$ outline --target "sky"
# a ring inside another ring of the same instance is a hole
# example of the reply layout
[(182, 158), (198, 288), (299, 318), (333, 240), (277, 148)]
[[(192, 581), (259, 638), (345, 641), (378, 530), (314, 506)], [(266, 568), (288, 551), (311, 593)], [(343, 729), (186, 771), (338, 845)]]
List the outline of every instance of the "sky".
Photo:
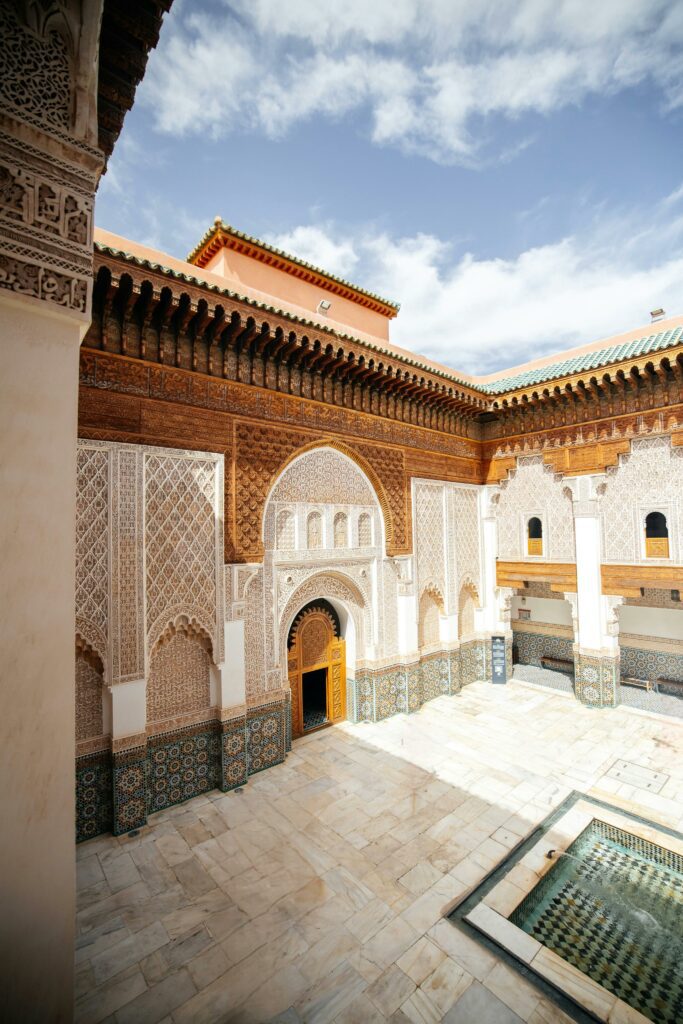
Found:
[(676, 0), (337, 0), (174, 0), (99, 190), (95, 214), (99, 226), (183, 259), (219, 214), (229, 224), (402, 305), (390, 333), (394, 343), (466, 373), (487, 373), (648, 324), (649, 311), (662, 306), (669, 315), (683, 313), (683, 2)]

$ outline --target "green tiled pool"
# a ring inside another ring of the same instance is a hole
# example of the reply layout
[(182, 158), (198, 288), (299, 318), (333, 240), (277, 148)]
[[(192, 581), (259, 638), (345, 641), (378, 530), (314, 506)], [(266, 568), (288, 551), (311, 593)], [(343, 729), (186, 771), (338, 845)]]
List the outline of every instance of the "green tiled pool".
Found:
[(683, 1019), (683, 857), (595, 818), (564, 854), (555, 854), (557, 862), (510, 916), (510, 921), (647, 1017), (662, 1024), (679, 1024)]

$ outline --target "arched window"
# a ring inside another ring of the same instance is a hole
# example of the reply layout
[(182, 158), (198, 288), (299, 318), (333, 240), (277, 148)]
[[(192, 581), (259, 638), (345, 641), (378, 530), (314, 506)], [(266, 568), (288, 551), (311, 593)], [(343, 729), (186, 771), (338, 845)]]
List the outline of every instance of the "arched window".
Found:
[(370, 547), (372, 544), (372, 532), (371, 519), (369, 513), (362, 513), (359, 518), (358, 522), (359, 544), (360, 547)]
[(276, 548), (280, 550), (294, 549), (295, 545), (294, 516), (290, 511), (283, 510), (278, 515), (276, 523)]
[(348, 546), (348, 524), (347, 515), (342, 512), (338, 512), (334, 518), (334, 544), (335, 548), (344, 548)]
[(529, 519), (527, 525), (527, 553), (531, 556), (538, 556), (543, 554), (543, 528), (540, 518), (534, 516)]
[(322, 547), (322, 518), (320, 513), (314, 511), (309, 514), (307, 521), (307, 549), (318, 549)]
[(666, 517), (662, 512), (652, 511), (645, 518), (645, 535), (646, 557), (661, 559), (669, 558), (669, 537)]

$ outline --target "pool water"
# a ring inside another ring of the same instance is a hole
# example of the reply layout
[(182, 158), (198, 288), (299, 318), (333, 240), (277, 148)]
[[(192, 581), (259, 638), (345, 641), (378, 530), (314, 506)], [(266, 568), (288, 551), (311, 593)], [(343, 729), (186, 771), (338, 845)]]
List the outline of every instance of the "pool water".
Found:
[(556, 854), (556, 864), (513, 912), (510, 921), (650, 1019), (665, 1024), (679, 1024), (683, 1019), (683, 857), (613, 826), (594, 820), (563, 855)]

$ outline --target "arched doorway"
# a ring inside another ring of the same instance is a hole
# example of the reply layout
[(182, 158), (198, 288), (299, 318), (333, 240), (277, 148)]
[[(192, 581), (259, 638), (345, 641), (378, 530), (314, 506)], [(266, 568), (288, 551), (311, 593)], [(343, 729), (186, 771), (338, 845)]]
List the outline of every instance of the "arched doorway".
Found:
[(296, 738), (344, 719), (346, 704), (346, 661), (345, 640), (340, 636), (339, 620), (332, 606), (327, 601), (315, 601), (305, 606), (297, 616), (291, 628), (288, 640), (288, 674), (291, 690), (292, 736)]

